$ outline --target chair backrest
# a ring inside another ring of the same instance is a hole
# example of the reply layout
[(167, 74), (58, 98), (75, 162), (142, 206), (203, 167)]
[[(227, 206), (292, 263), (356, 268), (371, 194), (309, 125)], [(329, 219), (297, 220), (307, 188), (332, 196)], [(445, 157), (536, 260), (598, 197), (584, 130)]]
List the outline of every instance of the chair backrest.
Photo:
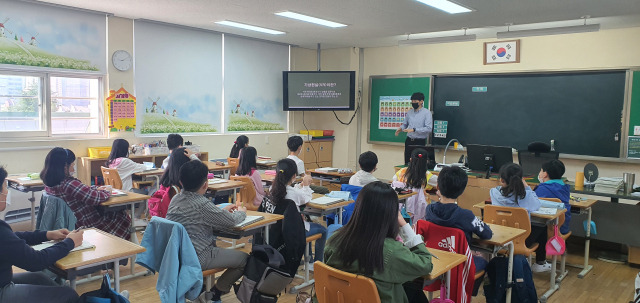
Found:
[(113, 168), (111, 168), (101, 167), (103, 178), (105, 185), (110, 185), (115, 189), (122, 189), (122, 181), (117, 169)]
[(484, 208), (484, 222), (521, 229), (527, 231), (523, 234), (514, 240), (515, 254), (523, 254), (527, 249), (525, 241), (531, 232), (531, 225), (529, 216), (526, 209), (517, 207), (510, 207), (490, 205), (486, 205)]
[(256, 190), (254, 186), (253, 182), (250, 177), (244, 176), (235, 176), (231, 175), (229, 179), (243, 182), (244, 184), (237, 194), (236, 204), (240, 206), (245, 206), (249, 210), (257, 210), (259, 206), (254, 206), (253, 202), (256, 196)]
[(227, 158), (227, 161), (228, 165), (232, 166), (230, 169), (230, 174), (231, 176), (235, 175), (237, 169), (239, 165), (239, 158)]
[(373, 280), (364, 276), (349, 273), (336, 269), (316, 260), (314, 264), (314, 275), (316, 292), (319, 303), (377, 303), (381, 302), (376, 285)]
[(537, 176), (543, 164), (551, 160), (557, 160), (559, 156), (559, 153), (555, 151), (550, 151), (546, 152), (526, 150), (518, 150), (518, 160), (523, 170), (523, 174), (526, 176)]

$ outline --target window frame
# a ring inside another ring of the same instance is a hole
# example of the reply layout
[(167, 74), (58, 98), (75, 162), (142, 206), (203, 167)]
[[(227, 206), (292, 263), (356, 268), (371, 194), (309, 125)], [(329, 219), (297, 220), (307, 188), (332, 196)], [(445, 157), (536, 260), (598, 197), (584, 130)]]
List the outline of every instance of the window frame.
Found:
[[(36, 77), (40, 78), (40, 89), (42, 104), (42, 111), (41, 115), (42, 123), (44, 129), (36, 131), (18, 131), (0, 132), (0, 142), (7, 141), (24, 141), (47, 140), (101, 138), (107, 138), (105, 110), (105, 83), (106, 75), (99, 73), (86, 73), (80, 72), (51, 70), (47, 69), (39, 71), (33, 70), (11, 69), (6, 69), (0, 68), (0, 75), (21, 76)], [(98, 80), (98, 122), (99, 129), (98, 133), (93, 133), (85, 134), (81, 133), (69, 134), (53, 134), (52, 127), (52, 113), (51, 78), (54, 77), (74, 78), (87, 79), (94, 79)]]

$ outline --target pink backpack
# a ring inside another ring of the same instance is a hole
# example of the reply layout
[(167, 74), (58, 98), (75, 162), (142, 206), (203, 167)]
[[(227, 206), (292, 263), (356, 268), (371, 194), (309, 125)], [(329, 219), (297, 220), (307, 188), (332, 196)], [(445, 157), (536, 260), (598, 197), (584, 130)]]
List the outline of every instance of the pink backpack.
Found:
[(432, 303), (456, 303), (452, 300), (447, 298), (443, 298), (446, 297), (446, 292), (445, 283), (441, 283), (440, 296), (439, 298), (435, 298), (430, 301)]
[(148, 199), (149, 212), (151, 216), (155, 216), (165, 218), (167, 213), (170, 202), (172, 197), (180, 191), (176, 186), (166, 187), (160, 185), (159, 189)]

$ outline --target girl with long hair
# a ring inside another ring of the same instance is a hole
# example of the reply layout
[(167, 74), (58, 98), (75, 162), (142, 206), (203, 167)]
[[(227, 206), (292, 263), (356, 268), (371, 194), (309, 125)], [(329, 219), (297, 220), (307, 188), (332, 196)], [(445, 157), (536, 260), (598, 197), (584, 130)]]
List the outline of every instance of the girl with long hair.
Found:
[(428, 197), (427, 191), (432, 191), (437, 185), (437, 177), (428, 170), (433, 168), (435, 164), (430, 160), (427, 151), (424, 149), (419, 148), (412, 151), (408, 166), (398, 171), (393, 177), (393, 187), (400, 187), (409, 188), (418, 194), (408, 198), (406, 204), (406, 211), (411, 214), (411, 221), (415, 222), (418, 220), (423, 219), (426, 214), (427, 201)]
[(257, 169), (257, 152), (254, 147), (248, 146), (243, 149), (243, 152), (239, 160), (239, 165), (236, 171), (236, 176), (245, 176), (250, 177), (253, 183), (256, 194), (253, 203), (254, 207), (258, 207), (262, 202), (265, 195), (265, 192), (262, 184), (262, 180), (259, 172)]
[(245, 135), (241, 135), (237, 137), (236, 141), (234, 141), (234, 144), (230, 152), (229, 158), (239, 158), (242, 149), (248, 146), (249, 146), (249, 138)]
[[(396, 193), (390, 185), (377, 181), (368, 184), (359, 192), (353, 215), (347, 224), (333, 234), (328, 243), (325, 253), (325, 263), (330, 266), (341, 270), (356, 274), (364, 275), (374, 280), (382, 302), (428, 302), (422, 290), (422, 284), (411, 282), (415, 279), (430, 273), (432, 269), (431, 256), (420, 236), (415, 233), (399, 212), (399, 203)], [(403, 239), (404, 243), (395, 240), (398, 235)]]
[(141, 172), (147, 169), (144, 164), (137, 163), (128, 158), (129, 154), (129, 142), (124, 139), (115, 139), (112, 145), (112, 148), (106, 164), (107, 167), (117, 169), (119, 175), (122, 181), (122, 191), (131, 191), (133, 186), (132, 179), (132, 175), (135, 173)]
[(111, 192), (95, 186), (88, 186), (72, 176), (74, 171), (75, 155), (71, 150), (59, 147), (56, 147), (50, 151), (45, 159), (45, 164), (40, 176), (45, 186), (45, 193), (58, 197), (65, 201), (77, 218), (76, 227), (83, 226), (87, 228), (94, 227), (122, 238), (129, 239), (130, 236), (129, 229), (131, 225), (131, 220), (125, 210), (115, 211), (104, 211), (102, 204), (110, 198)]

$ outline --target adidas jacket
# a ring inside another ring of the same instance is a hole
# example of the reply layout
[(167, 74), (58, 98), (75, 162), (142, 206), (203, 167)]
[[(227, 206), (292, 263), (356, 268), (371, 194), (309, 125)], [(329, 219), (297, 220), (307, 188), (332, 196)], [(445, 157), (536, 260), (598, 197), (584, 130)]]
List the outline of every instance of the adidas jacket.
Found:
[[(415, 226), (416, 233), (423, 236), (427, 247), (456, 253), (466, 255), (467, 261), (451, 269), (450, 290), (450, 299), (457, 303), (470, 303), (474, 284), (475, 266), (471, 252), (464, 233), (460, 229), (440, 226), (424, 220), (418, 220)], [(425, 287), (424, 290), (433, 291), (440, 290), (440, 283), (437, 281)]]

